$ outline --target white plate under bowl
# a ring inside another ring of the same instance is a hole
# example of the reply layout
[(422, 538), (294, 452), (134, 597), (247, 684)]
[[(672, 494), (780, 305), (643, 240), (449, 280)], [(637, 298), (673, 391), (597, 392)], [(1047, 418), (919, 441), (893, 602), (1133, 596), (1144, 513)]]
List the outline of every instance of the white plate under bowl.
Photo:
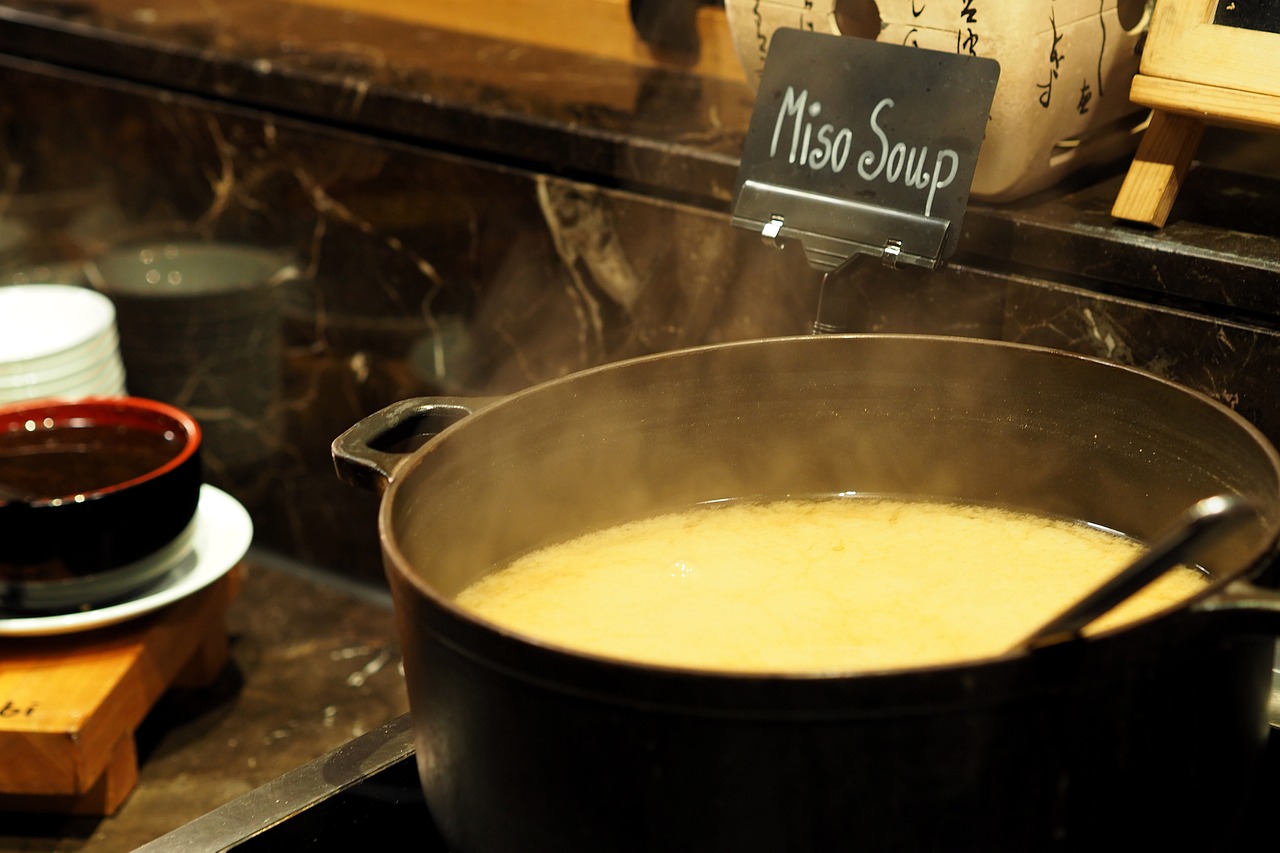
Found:
[(191, 551), (198, 522), (193, 514), (192, 520), (182, 532), (170, 542), (143, 558), (119, 567), (82, 576), (42, 581), (0, 581), (0, 616), (6, 613), (35, 615), (74, 612), (115, 603), (137, 594), (179, 565)]
[(252, 539), (253, 527), (249, 514), (239, 502), (224, 492), (206, 484), (202, 486), (191, 547), (175, 564), (168, 574), (134, 598), (116, 604), (81, 612), (41, 616), (0, 615), (0, 636), (39, 636), (71, 633), (109, 626), (145, 615), (200, 591), (226, 575), (246, 554)]

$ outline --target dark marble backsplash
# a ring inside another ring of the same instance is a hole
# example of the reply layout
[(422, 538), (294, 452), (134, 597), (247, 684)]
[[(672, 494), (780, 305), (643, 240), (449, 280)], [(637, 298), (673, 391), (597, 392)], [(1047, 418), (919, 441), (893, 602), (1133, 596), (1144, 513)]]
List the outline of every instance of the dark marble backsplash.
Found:
[(18, 62), (0, 64), (6, 139), (0, 156), (9, 180), (0, 208), (27, 230), (22, 243), (7, 251), (5, 282), (80, 276), (80, 264), (128, 247), (204, 241), (272, 249), (297, 270), (277, 286), (280, 371), (269, 378), (270, 397), (248, 406), (243, 382), (219, 381), (218, 353), (206, 363), (175, 346), (170, 364), (130, 362), (124, 308), (120, 320), (130, 392), (166, 398), (191, 410), (205, 426), (207, 479), (241, 497), (256, 517), (260, 542), (307, 561), (368, 578), (379, 575), (372, 509), (377, 499), (336, 482), (329, 456), (329, 442), (362, 416), (410, 395), (499, 395), (602, 362), (705, 342), (805, 332), (813, 317), (818, 279), (797, 254), (772, 251), (707, 210), (475, 161), (159, 91), (92, 80)]
[[(258, 545), (358, 580), (380, 581), (374, 495), (337, 482), (329, 442), (356, 421), (397, 400), (420, 395), (502, 395), (593, 365), (684, 346), (809, 332), (821, 282), (798, 250), (775, 251), (730, 225), (727, 210), (736, 139), (749, 111), (749, 98), (720, 85), (703, 89), (677, 74), (618, 104), (599, 103), (565, 114), (516, 85), (472, 83), (469, 93), (447, 87), (453, 112), (428, 104), (429, 70), (393, 79), (387, 63), (338, 62), (320, 47), (277, 50), (258, 78), (230, 74), (249, 60), (211, 36), (204, 20), (166, 32), (185, 83), (167, 75), (166, 53), (125, 40), (99, 57), (67, 58), (88, 36), (51, 30), (24, 55), (0, 58), (0, 281), (74, 281), (91, 287), (85, 265), (123, 248), (199, 242), (244, 245), (277, 252), (282, 270), (255, 338), (257, 371), (237, 372), (233, 355), (204, 347), (213, 318), (190, 309), (166, 359), (147, 357), (140, 339), (126, 380), (134, 393), (151, 391), (191, 410), (206, 427), (207, 478), (243, 501), (255, 518)], [(866, 267), (854, 280), (854, 330), (965, 335), (1049, 345), (1144, 367), (1213, 395), (1280, 440), (1280, 408), (1272, 390), (1280, 357), (1275, 301), (1280, 243), (1271, 224), (1246, 234), (1238, 225), (1173, 224), (1169, 237), (1108, 228), (1105, 181), (1008, 208), (974, 208), (956, 262), (939, 273)], [(310, 70), (322, 81), (336, 73), (372, 84), (368, 101), (331, 107), (305, 100)], [(193, 55), (218, 49), (232, 56), (219, 73), (195, 75)], [(122, 74), (124, 50), (151, 57), (144, 71)], [(395, 101), (377, 88), (395, 85), (414, 96)], [(1262, 211), (1274, 208), (1278, 193), (1250, 202)], [(626, 138), (628, 114), (646, 133)], [(440, 42), (461, 56), (471, 41)], [(18, 43), (0, 21), (0, 45)], [(413, 97), (429, 118), (413, 123)], [(1213, 183), (1201, 197), (1224, 197)]]

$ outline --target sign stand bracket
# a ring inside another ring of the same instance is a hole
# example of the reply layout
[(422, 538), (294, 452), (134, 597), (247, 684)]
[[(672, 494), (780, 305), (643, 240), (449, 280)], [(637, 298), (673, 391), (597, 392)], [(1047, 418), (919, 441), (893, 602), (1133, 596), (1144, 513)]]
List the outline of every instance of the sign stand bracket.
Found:
[(855, 272), (877, 255), (883, 266), (894, 270), (902, 263), (937, 270), (944, 262), (941, 256), (950, 221), (754, 181), (746, 181), (733, 210), (733, 225), (758, 231), (765, 243), (780, 249), (789, 238), (799, 241), (811, 266), (824, 271), (813, 334), (840, 334), (850, 331), (850, 293)]
[(886, 266), (893, 267), (903, 263), (935, 270), (943, 264), (942, 253), (951, 224), (949, 220), (747, 179), (739, 192), (732, 214), (732, 225), (760, 233), (765, 242), (779, 247), (792, 238), (802, 244), (811, 267), (828, 271), (836, 270), (858, 255), (879, 256)]

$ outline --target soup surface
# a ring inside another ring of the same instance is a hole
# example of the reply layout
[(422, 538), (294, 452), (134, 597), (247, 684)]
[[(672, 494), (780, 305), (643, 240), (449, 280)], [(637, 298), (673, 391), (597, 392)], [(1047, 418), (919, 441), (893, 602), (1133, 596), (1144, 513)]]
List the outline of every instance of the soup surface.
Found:
[[(533, 552), (473, 584), (458, 596), (459, 605), (489, 620), (545, 642), (624, 659), (682, 667), (784, 673), (847, 672), (949, 663), (1001, 654), (1133, 560), (1144, 547), (1133, 540), (1087, 525), (982, 506), (885, 499), (858, 498), (724, 503), (625, 524)], [(1158, 611), (1204, 590), (1208, 579), (1198, 570), (1179, 567), (1091, 626), (1093, 632)]]

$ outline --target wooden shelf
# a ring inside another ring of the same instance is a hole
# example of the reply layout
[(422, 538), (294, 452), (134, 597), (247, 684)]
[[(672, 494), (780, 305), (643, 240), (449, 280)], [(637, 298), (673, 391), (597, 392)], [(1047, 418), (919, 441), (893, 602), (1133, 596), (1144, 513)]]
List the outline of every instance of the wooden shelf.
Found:
[[(297, 0), (301, 3), (394, 19), (523, 44), (528, 44), (652, 67), (682, 65), (680, 58), (659, 54), (638, 37), (631, 22), (628, 0), (490, 0), (484, 3), (407, 0)], [(696, 20), (700, 49), (696, 60), (684, 67), (696, 73), (731, 80), (744, 80), (744, 73), (735, 51), (723, 8), (703, 5), (698, 11)]]

